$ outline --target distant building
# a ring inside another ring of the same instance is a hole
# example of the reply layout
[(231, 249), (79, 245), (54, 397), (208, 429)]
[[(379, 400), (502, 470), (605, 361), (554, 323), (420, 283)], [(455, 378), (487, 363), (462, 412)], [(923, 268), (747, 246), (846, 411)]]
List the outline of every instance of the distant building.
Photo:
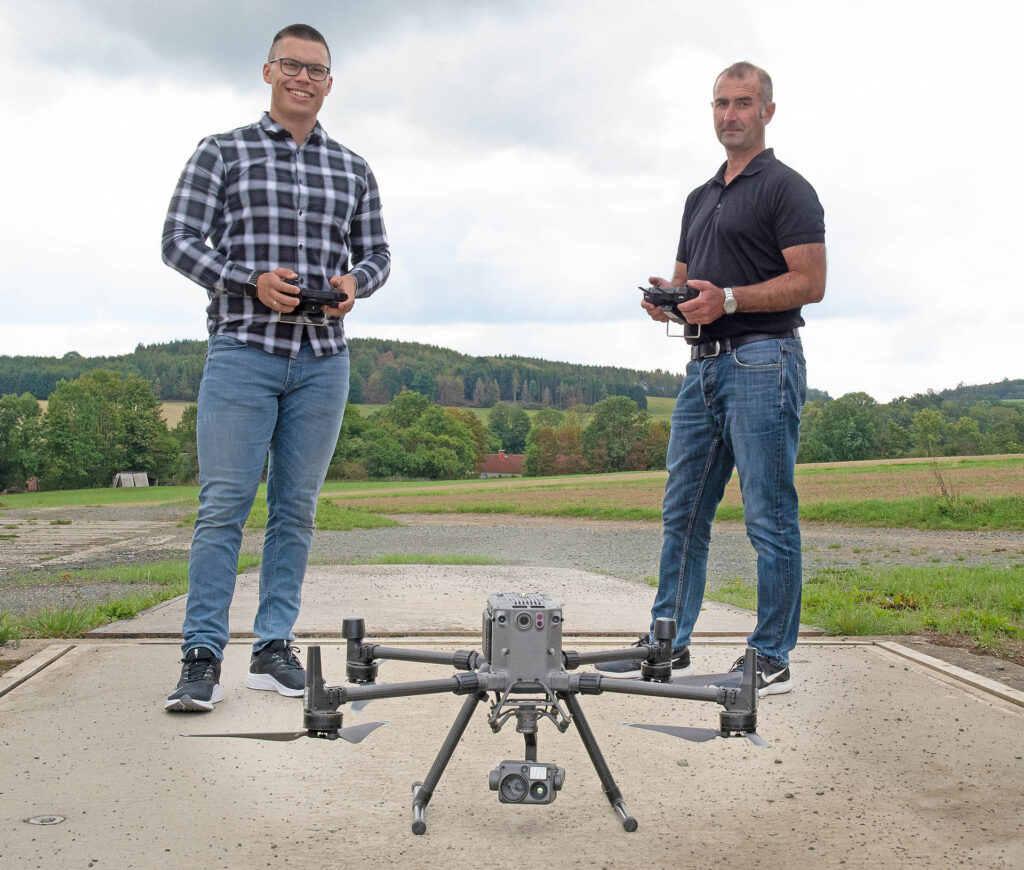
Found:
[(496, 454), (488, 454), (475, 469), (480, 478), (511, 477), (522, 476), (525, 456), (521, 454), (507, 454), (503, 450)]

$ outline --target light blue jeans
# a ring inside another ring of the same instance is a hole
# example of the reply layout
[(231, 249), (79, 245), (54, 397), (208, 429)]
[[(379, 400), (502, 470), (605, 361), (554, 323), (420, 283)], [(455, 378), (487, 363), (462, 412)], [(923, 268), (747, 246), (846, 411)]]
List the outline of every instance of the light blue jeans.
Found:
[(214, 335), (210, 339), (198, 400), (197, 437), (200, 472), (200, 506), (194, 528), (189, 565), (189, 590), (183, 629), (182, 652), (204, 645), (221, 658), (229, 637), (228, 611), (233, 597), (243, 529), (255, 497), (267, 459), (267, 498), (269, 515), (262, 554), (258, 608), (253, 628), (258, 650), (275, 639), (294, 640), (292, 632), (301, 604), (301, 588), (311, 543), (318, 496), (339, 435), (349, 384), (349, 359), (347, 351), (331, 356), (316, 357), (306, 342), (295, 360), (270, 354), (228, 336)]
[(690, 362), (672, 416), (667, 461), (669, 475), (663, 504), (664, 533), (658, 589), (652, 611), (652, 620), (665, 616), (677, 620), (676, 650), (688, 645), (703, 601), (712, 521), (734, 468), (738, 471), (747, 533), (757, 553), (758, 605), (757, 625), (747, 642), (776, 665), (787, 666), (798, 636), (802, 582), (801, 544), (794, 470), (798, 447), (800, 416), (806, 396), (806, 367), (799, 338), (757, 341), (717, 357)]

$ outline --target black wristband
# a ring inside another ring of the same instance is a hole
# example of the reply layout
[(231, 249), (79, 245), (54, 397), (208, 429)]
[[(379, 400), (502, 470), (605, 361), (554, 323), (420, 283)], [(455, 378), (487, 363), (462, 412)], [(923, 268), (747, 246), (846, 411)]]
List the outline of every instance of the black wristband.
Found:
[(266, 273), (256, 270), (254, 270), (250, 275), (245, 286), (245, 295), (253, 299), (257, 299), (257, 284), (259, 277)]

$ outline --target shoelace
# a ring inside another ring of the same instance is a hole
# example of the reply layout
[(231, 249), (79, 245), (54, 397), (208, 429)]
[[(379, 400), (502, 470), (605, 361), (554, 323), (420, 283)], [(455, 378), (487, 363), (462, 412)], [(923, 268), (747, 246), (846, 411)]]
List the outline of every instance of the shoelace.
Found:
[(299, 659), (300, 650), (297, 646), (287, 644), (276, 648), (272, 652), (285, 666), (299, 669), (303, 668)]
[(186, 682), (193, 682), (202, 680), (213, 673), (214, 661), (212, 658), (200, 657), (201, 658), (182, 659), (182, 663), (187, 665), (186, 678)]

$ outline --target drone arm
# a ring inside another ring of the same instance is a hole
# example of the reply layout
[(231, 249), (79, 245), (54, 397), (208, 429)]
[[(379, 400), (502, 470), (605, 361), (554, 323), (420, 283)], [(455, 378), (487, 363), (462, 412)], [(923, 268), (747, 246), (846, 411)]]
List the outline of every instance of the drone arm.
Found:
[(482, 665), (485, 660), (478, 652), (473, 651), (459, 650), (454, 653), (389, 647), (373, 644), (363, 644), (362, 649), (369, 659), (385, 659), (399, 661), (447, 665), (459, 670), (474, 670)]
[(617, 661), (646, 660), (652, 652), (658, 648), (656, 644), (648, 644), (616, 650), (601, 650), (589, 652), (563, 651), (562, 655), (565, 668), (571, 670), (583, 665), (589, 665)]
[(458, 695), (473, 693), (479, 691), (479, 681), (476, 674), (462, 674), (443, 679), (408, 682), (402, 683), (328, 687), (327, 691), (330, 701), (339, 705), (351, 702), (384, 698), (401, 697), (451, 692)]
[(608, 679), (600, 675), (586, 673), (578, 675), (565, 675), (565, 689), (557, 688), (564, 691), (583, 694), (619, 693), (714, 702), (725, 705), (739, 690), (709, 686), (692, 686), (631, 679)]

